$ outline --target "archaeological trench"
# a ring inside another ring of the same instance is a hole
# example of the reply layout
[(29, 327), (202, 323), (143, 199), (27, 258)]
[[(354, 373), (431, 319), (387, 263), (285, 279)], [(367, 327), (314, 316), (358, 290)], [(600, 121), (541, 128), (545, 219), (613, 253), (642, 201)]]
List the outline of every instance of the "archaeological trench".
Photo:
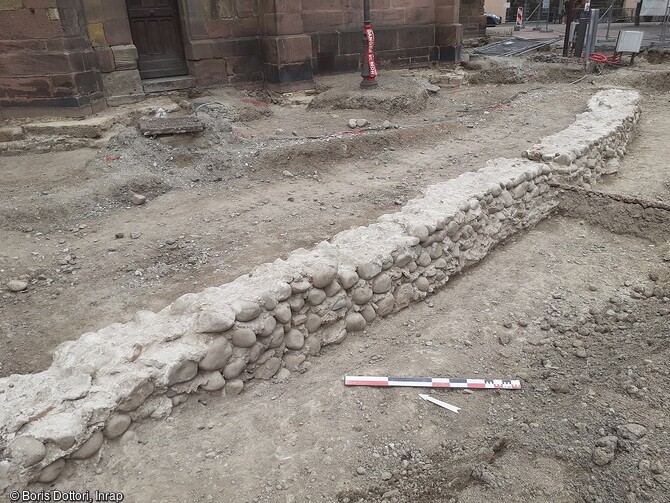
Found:
[(337, 345), (375, 321), (407, 307), (446, 286), (451, 277), (478, 263), (504, 239), (530, 228), (554, 212), (566, 211), (585, 219), (609, 209), (617, 214), (614, 225), (635, 227), (649, 236), (670, 223), (670, 206), (597, 192), (596, 183), (602, 175), (616, 172), (640, 117), (639, 97), (636, 91), (614, 89), (598, 92), (588, 101), (588, 108), (567, 129), (547, 137), (515, 159), (495, 158), (478, 170), (426, 188), (424, 196), (408, 202), (399, 212), (381, 216), (376, 223), (344, 231), (308, 250), (295, 250), (286, 259), (262, 265), (233, 282), (182, 296), (160, 312), (138, 311), (131, 323), (111, 325), (58, 346), (50, 369), (32, 375), (12, 375), (0, 380), (0, 493), (35, 482), (48, 483), (57, 479), (66, 464), (93, 457), (105, 443), (119, 442), (133, 422), (166, 418), (175, 407), (183, 406), (190, 393), (206, 391), (238, 395), (250, 379), (271, 379), (282, 367), (294, 372), (325, 345)]

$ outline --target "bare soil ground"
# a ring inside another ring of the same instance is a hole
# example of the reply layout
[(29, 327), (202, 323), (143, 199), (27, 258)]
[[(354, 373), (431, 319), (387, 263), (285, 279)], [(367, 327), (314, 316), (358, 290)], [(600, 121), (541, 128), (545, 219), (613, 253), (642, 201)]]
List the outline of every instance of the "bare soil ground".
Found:
[[(98, 460), (69, 466), (56, 488), (98, 487), (125, 492), (132, 501), (178, 502), (183, 501), (367, 501), (427, 502), (538, 501), (665, 501), (667, 491), (668, 441), (668, 316), (657, 314), (670, 305), (657, 298), (631, 299), (629, 286), (650, 283), (649, 272), (663, 267), (659, 249), (640, 239), (615, 235), (573, 220), (553, 219), (497, 251), (490, 258), (425, 303), (384, 320), (342, 346), (324, 352), (303, 375), (295, 374), (283, 381), (255, 384), (235, 398), (210, 395), (195, 396), (166, 421), (141, 424), (126, 443), (106, 448)], [(417, 388), (346, 388), (341, 381), (344, 375), (417, 375), (479, 377), (523, 377), (523, 391), (430, 392), (434, 396), (463, 408), (458, 416), (419, 399)], [(609, 466), (594, 465), (591, 455), (598, 439), (612, 434), (620, 437)], [(644, 425), (647, 434), (638, 441), (624, 428), (631, 423)]]
[[(616, 235), (576, 220), (553, 218), (494, 252), (491, 257), (422, 305), (376, 323), (370, 330), (313, 360), (307, 372), (266, 383), (253, 383), (240, 397), (194, 396), (165, 421), (139, 424), (127, 443), (108, 445), (95, 460), (69, 464), (55, 488), (123, 490), (127, 501), (428, 502), (533, 501), (666, 502), (669, 486), (668, 299), (644, 293), (668, 284), (668, 246), (629, 236)], [(208, 132), (198, 139), (147, 139), (125, 129), (106, 148), (0, 158), (0, 283), (23, 277), (30, 285), (24, 293), (4, 293), (0, 299), (0, 375), (46, 369), (55, 345), (112, 322), (127, 320), (139, 308), (160, 309), (183, 293), (222, 284), (297, 247), (307, 247), (353, 225), (364, 225), (418, 194), (424, 186), (482, 167), (487, 159), (501, 156), (518, 157), (525, 146), (570, 124), (599, 86), (634, 85), (643, 92), (641, 132), (607, 189), (668, 201), (670, 147), (665, 136), (670, 85), (654, 74), (621, 70), (573, 83), (575, 75), (529, 62), (514, 67), (515, 83), (464, 85), (430, 95), (425, 110), (397, 112), (306, 108), (309, 98), (301, 94), (269, 102), (228, 90), (202, 97), (226, 104), (207, 107)], [(340, 379), (346, 374), (522, 377), (525, 388), (519, 392), (432, 392), (434, 396), (464, 408), (458, 416), (418, 399), (417, 389), (344, 388)], [(348, 118), (366, 118), (374, 128), (353, 134), (347, 126)], [(323, 87), (347, 85), (350, 75), (324, 78)], [(139, 207), (129, 203), (132, 191), (146, 194), (149, 202)], [(385, 119), (401, 127), (377, 129)], [(417, 72), (431, 80), (436, 70)]]
[[(364, 225), (413, 197), (425, 186), (483, 166), (487, 159), (503, 156), (517, 157), (524, 146), (571, 123), (584, 106), (594, 87), (529, 83), (514, 85), (465, 86), (433, 95), (425, 111), (394, 116), (381, 112), (307, 109), (307, 105), (273, 105), (255, 99), (251, 100), (260, 110), (255, 120), (234, 123), (236, 128), (217, 143), (218, 131), (197, 140), (170, 137), (160, 141), (143, 138), (130, 128), (119, 133), (108, 148), (0, 158), (3, 183), (0, 187), (0, 284), (22, 277), (31, 283), (27, 291), (18, 295), (5, 292), (0, 302), (0, 375), (37, 371), (48, 367), (55, 345), (113, 322), (129, 320), (138, 308), (160, 309), (183, 293), (225, 283), (296, 248), (307, 247), (353, 225)], [(401, 128), (352, 134), (347, 125), (348, 118), (362, 116), (377, 126), (389, 118)], [(355, 75), (326, 78), (329, 85), (359, 84)], [(129, 202), (133, 191), (147, 195), (148, 204), (136, 207)], [(237, 95), (232, 100), (250, 117), (249, 99)], [(275, 130), (281, 126), (288, 134), (277, 137)], [(346, 132), (343, 138), (323, 136)], [(121, 157), (114, 161), (104, 160), (109, 155)], [(224, 101), (220, 95), (210, 99)]]

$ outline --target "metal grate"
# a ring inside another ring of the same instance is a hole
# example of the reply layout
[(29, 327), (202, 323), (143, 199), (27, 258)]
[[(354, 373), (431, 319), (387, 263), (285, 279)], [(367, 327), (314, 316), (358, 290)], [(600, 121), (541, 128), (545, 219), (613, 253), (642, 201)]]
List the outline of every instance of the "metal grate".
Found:
[(474, 49), (473, 52), (477, 54), (500, 56), (510, 56), (519, 55), (554, 43), (562, 39), (559, 37), (550, 39), (534, 40), (525, 39), (520, 37), (514, 37), (505, 40)]

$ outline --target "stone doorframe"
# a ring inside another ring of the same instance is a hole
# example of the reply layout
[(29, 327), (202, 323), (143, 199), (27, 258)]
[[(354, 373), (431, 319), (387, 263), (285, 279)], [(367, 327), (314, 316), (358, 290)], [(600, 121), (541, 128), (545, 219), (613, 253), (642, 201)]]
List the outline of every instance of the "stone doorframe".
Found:
[(255, 2), (236, 0), (229, 6), (235, 11), (218, 18), (214, 12), (206, 12), (202, 0), (179, 0), (183, 12), (185, 53), (190, 74), (196, 78), (199, 87), (207, 87), (234, 82), (264, 81), (265, 86), (286, 89), (313, 87), (312, 52), (311, 36), (305, 34), (301, 15), (302, 0), (279, 2), (272, 0), (259, 0)]
[[(259, 13), (252, 14), (255, 27), (235, 38), (236, 33), (226, 34), (217, 33), (207, 16), (203, 0), (177, 0), (184, 48), (189, 74), (196, 78), (199, 87), (208, 87), (227, 84), (231, 81), (250, 80), (261, 80), (263, 76), (261, 65), (261, 48), (258, 36)], [(83, 0), (89, 35), (93, 48), (97, 54), (106, 98), (109, 105), (117, 105), (136, 102), (145, 97), (137, 63), (138, 54), (132, 38), (125, 0)], [(228, 76), (238, 74), (238, 78)]]
[[(315, 61), (313, 37), (305, 32), (303, 0), (257, 0), (232, 0), (228, 3), (211, 3), (200, 0), (177, 0), (180, 16), (184, 48), (189, 74), (197, 80), (198, 87), (204, 88), (236, 82), (263, 81), (266, 87), (284, 90), (312, 87)], [(137, 51), (132, 39), (125, 0), (82, 0), (85, 9), (90, 39), (100, 61), (100, 69), (108, 104), (113, 105), (137, 101), (144, 96), (137, 64)], [(436, 48), (436, 60), (459, 61), (463, 26), (459, 24), (459, 0), (435, 0), (434, 9), (429, 12), (434, 28), (434, 39), (428, 44)], [(225, 6), (231, 7), (231, 12), (219, 12)]]
[[(83, 4), (89, 35), (93, 48), (97, 54), (106, 98), (109, 105), (117, 105), (139, 101), (145, 96), (137, 64), (138, 53), (132, 38), (125, 0), (83, 0)], [(208, 36), (205, 30), (203, 2), (196, 0), (177, 0), (184, 47), (187, 61), (189, 60), (189, 50), (192, 40)], [(191, 64), (188, 71), (191, 73)]]

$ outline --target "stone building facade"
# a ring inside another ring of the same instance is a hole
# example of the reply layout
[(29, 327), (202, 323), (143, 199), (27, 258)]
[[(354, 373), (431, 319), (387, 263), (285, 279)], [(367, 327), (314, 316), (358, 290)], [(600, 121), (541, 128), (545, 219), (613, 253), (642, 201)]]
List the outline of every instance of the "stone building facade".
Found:
[(463, 26), (463, 30), (466, 38), (473, 37), (482, 36), (486, 34), (486, 20), (483, 15), (484, 11), (484, 4), (485, 0), (460, 0), (459, 23)]
[[(203, 88), (231, 83), (258, 82), (275, 89), (292, 89), (310, 86), (314, 75), (327, 72), (357, 70), (361, 66), (363, 10), (363, 0), (0, 0), (0, 117), (35, 115), (85, 116), (106, 106), (138, 101), (146, 92), (194, 87)], [(371, 0), (373, 25), (376, 36), (376, 54), (380, 68), (425, 64), (431, 61), (459, 61), (463, 29), (459, 20), (460, 0)], [(475, 9), (468, 7), (468, 23), (477, 16)], [(462, 0), (469, 6), (474, 0)]]

